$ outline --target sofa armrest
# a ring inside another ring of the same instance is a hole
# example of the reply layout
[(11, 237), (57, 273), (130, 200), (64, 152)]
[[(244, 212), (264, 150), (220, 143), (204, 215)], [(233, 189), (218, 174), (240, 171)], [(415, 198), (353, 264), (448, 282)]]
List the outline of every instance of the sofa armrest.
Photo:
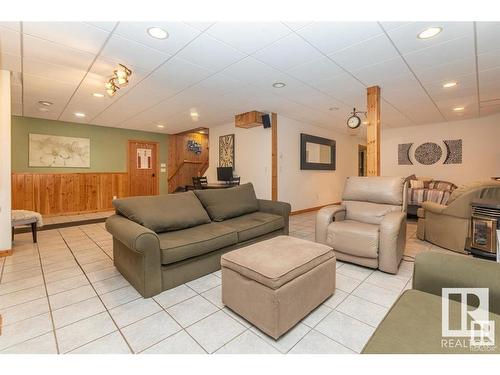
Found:
[(406, 240), (406, 212), (389, 212), (382, 220), (379, 229), (380, 233), (379, 244), (379, 269), (385, 272), (396, 274), (398, 271), (399, 264), (403, 256)]
[(442, 296), (442, 288), (489, 288), (489, 310), (500, 315), (500, 264), (492, 261), (477, 259), (459, 255), (439, 253), (435, 252), (426, 252), (416, 255), (413, 279), (413, 288), (425, 292), (439, 296)]
[(289, 218), (291, 210), (291, 206), (289, 203), (278, 201), (266, 200), (262, 199), (258, 199), (259, 207), (259, 211), (272, 214), (278, 215), (283, 217), (285, 223), (284, 234), (288, 235), (289, 231)]
[(159, 239), (156, 233), (151, 230), (136, 223), (120, 215), (112, 215), (107, 219), (105, 224), (107, 231), (113, 235), (113, 237), (120, 241), (130, 249), (140, 253), (144, 253), (153, 249), (160, 251), (159, 244)]
[(331, 222), (336, 221), (344, 220), (345, 216), (346, 208), (344, 205), (332, 205), (321, 208), (317, 213), (316, 216), (316, 222), (315, 229), (316, 227), (315, 236), (315, 241), (319, 243), (327, 244), (327, 231), (328, 227)]

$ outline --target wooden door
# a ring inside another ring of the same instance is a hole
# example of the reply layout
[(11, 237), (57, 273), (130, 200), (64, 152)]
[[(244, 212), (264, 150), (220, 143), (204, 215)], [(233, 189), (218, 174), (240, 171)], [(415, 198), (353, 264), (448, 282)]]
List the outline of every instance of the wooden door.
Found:
[(154, 195), (158, 194), (159, 189), (158, 170), (158, 142), (140, 141), (128, 141), (128, 168), (129, 178), (130, 196), (135, 196)]

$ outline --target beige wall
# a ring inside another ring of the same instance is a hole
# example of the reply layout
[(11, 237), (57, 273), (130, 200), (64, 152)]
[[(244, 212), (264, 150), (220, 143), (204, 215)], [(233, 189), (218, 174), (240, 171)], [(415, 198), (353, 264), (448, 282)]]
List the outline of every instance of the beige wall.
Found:
[[(490, 176), (500, 176), (500, 114), (491, 116), (467, 120), (391, 129), (381, 129), (381, 174), (389, 176), (407, 176), (412, 174), (450, 181), (457, 184), (463, 184), (473, 181), (490, 179)], [(418, 164), (412, 165), (398, 165), (398, 144), (412, 142), (417, 145), (426, 142), (439, 142), (450, 139), (463, 139), (463, 157), (462, 164), (446, 164), (439, 163), (428, 166)]]
[(252, 182), (256, 192), (257, 197), (263, 199), (271, 199), (271, 129), (265, 129), (261, 127), (257, 127), (249, 129), (236, 128), (234, 122), (210, 128), (209, 141), (210, 145), (209, 158), (209, 168), (205, 174), (208, 178), (209, 182), (215, 182), (217, 179), (216, 169), (218, 165), (219, 157), (219, 136), (230, 134), (235, 134), (235, 169), (234, 174), (241, 177), (241, 183)]
[[(278, 123), (278, 199), (291, 203), (293, 211), (310, 208), (333, 203), (341, 200), (341, 196), (346, 177), (357, 175), (358, 144), (365, 144), (365, 140), (355, 137), (346, 135), (342, 133), (289, 119), (279, 115)], [(332, 139), (336, 141), (336, 171), (328, 171), (300, 170), (300, 137), (301, 133)]]
[[(278, 199), (283, 201), (290, 202), (294, 211), (332, 203), (340, 200), (346, 176), (357, 175), (357, 145), (366, 143), (361, 139), (296, 121), (278, 115)], [(219, 136), (227, 134), (235, 134), (235, 174), (241, 176), (241, 183), (253, 182), (258, 198), (271, 199), (271, 129), (264, 129), (260, 127), (245, 129), (236, 128), (233, 123), (223, 125), (210, 128), (210, 165), (206, 174), (210, 182), (216, 180), (216, 168), (218, 164), (218, 148)], [(300, 171), (300, 133), (304, 133), (337, 140), (337, 171)]]

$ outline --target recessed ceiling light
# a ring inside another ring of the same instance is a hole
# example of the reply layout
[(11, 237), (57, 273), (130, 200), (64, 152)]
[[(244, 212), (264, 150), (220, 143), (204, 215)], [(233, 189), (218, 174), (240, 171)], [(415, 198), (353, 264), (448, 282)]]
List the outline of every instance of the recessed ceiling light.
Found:
[(158, 124), (157, 127), (160, 128), (164, 128), (164, 125), (160, 124)]
[(49, 101), (44, 101), (42, 100), (38, 102), (40, 104), (48, 107), (49, 106), (53, 105), (53, 103)]
[(148, 34), (152, 37), (158, 39), (164, 39), (168, 38), (169, 34), (163, 29), (159, 27), (151, 27), (147, 29)]
[(76, 112), (73, 114), (77, 117), (82, 118), (86, 117), (86, 114), (81, 112)]
[(282, 82), (276, 82), (271, 85), (275, 88), (282, 88), (286, 86), (286, 84)]
[(200, 130), (199, 133), (202, 134), (206, 134), (206, 132), (204, 130)]
[(50, 109), (43, 107), (41, 107), (37, 109), (41, 112), (48, 112), (49, 110)]
[(459, 106), (461, 107), (455, 107), (454, 106), (453, 111), (458, 112), (460, 112), (464, 110), (466, 108)]
[(420, 32), (417, 36), (420, 39), (428, 39), (436, 36), (444, 29), (441, 27), (429, 27), (424, 30)]
[(447, 82), (442, 85), (443, 88), (449, 88), (457, 86), (457, 82), (455, 81), (449, 81), (451, 82)]
[(97, 98), (103, 98), (104, 96), (104, 94), (100, 93), (93, 93), (92, 95)]

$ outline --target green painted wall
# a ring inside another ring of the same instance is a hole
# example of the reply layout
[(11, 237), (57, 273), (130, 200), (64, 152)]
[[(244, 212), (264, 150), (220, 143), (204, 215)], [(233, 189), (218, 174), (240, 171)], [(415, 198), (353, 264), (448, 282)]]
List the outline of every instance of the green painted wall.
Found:
[[(12, 172), (57, 172), (61, 173), (68, 172), (127, 172), (127, 140), (143, 140), (159, 142), (159, 157), (160, 163), (167, 163), (168, 148), (168, 135), (156, 133), (74, 123), (33, 118), (12, 116)], [(91, 146), (91, 168), (58, 168), (28, 167), (29, 133), (48, 134), (62, 136), (90, 138)], [(167, 172), (160, 172), (160, 194), (167, 194)]]

